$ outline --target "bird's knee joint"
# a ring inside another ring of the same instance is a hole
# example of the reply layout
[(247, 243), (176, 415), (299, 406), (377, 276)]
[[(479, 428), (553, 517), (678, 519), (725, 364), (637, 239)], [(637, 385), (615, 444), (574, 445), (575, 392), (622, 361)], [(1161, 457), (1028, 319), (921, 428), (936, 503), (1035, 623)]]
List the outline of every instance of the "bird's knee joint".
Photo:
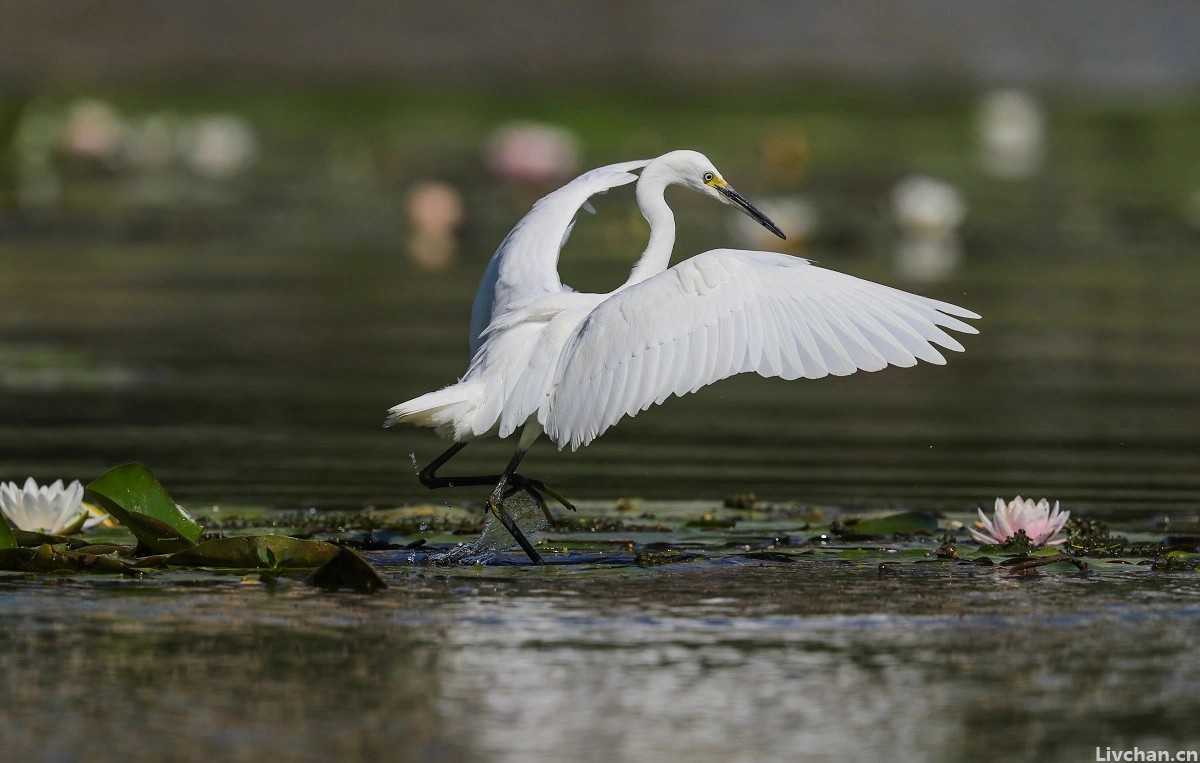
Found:
[(440, 486), (433, 470), (426, 468), (418, 471), (418, 479), (423, 486), (429, 489), (435, 489)]

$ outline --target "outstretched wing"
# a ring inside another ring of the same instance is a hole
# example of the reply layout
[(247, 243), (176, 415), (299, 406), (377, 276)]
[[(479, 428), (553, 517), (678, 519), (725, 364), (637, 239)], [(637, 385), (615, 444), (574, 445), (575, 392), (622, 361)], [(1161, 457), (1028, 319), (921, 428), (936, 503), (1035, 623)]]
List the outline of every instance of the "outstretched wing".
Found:
[(946, 362), (934, 345), (960, 352), (964, 348), (942, 328), (973, 334), (978, 330), (957, 318), (979, 318), (972, 311), (815, 266), (803, 259), (777, 253), (715, 249), (685, 261), (649, 279), (615, 293), (590, 312), (565, 346), (557, 371), (557, 384), (538, 411), (539, 422), (559, 447), (586, 445), (622, 418), (735, 374), (753, 371), (765, 377), (810, 378), (879, 370), (890, 364), (907, 368), (920, 360), (942, 365)]
[(472, 357), (482, 344), (481, 335), (494, 315), (500, 315), (514, 302), (544, 293), (564, 291), (557, 270), (558, 257), (569, 236), (577, 214), (592, 196), (635, 181), (638, 177), (630, 172), (648, 165), (649, 160), (639, 160), (608, 165), (589, 171), (539, 200), (527, 215), (520, 220), (502, 242), (489, 263), (476, 294), (472, 310), (470, 336)]

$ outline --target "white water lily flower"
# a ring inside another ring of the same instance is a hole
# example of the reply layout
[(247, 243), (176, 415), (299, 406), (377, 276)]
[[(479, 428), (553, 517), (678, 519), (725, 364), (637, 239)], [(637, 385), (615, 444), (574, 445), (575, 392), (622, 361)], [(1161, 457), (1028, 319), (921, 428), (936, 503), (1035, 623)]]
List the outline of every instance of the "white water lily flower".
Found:
[(929, 177), (914, 175), (902, 179), (894, 188), (892, 198), (892, 212), (907, 238), (942, 240), (950, 238), (966, 218), (967, 205), (961, 192), (949, 183)]
[[(21, 488), (14, 482), (0, 483), (0, 510), (12, 525), (21, 530), (59, 535), (77, 532), (88, 522), (90, 513), (82, 504), (84, 489), (78, 479), (65, 488), (61, 479), (48, 486), (39, 486), (31, 476)], [(104, 521), (104, 517), (94, 518), (93, 524)]]
[(971, 528), (970, 533), (975, 540), (983, 544), (996, 544), (1003, 543), (1016, 535), (1018, 531), (1023, 530), (1033, 546), (1057, 545), (1066, 542), (1067, 538), (1058, 535), (1070, 517), (1070, 511), (1060, 511), (1057, 500), (1052, 509), (1045, 497), (1036, 503), (1031, 499), (1023, 499), (1019, 496), (1006, 505), (1002, 499), (996, 498), (993, 520), (989, 521), (982, 511), (978, 510), (980, 522), (976, 526), (982, 525), (983, 531)]

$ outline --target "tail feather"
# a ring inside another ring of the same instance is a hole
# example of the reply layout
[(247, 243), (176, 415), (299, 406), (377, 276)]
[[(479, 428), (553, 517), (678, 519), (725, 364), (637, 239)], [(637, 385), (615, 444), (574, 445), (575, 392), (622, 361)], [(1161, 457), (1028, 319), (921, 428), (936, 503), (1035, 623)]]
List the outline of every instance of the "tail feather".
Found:
[(434, 428), (443, 436), (451, 436), (455, 434), (456, 424), (464, 418), (474, 406), (477, 391), (474, 384), (458, 383), (399, 404), (390, 408), (383, 426), (388, 427), (398, 423), (403, 423)]

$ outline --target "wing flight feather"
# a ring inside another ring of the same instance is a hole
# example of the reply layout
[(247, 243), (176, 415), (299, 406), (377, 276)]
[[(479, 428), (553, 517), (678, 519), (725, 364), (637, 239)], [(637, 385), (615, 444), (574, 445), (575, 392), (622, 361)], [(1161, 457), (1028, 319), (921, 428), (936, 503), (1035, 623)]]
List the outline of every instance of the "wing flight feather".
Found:
[(919, 359), (939, 365), (946, 361), (936, 347), (960, 352), (964, 347), (943, 329), (972, 334), (978, 330), (962, 320), (980, 317), (969, 310), (815, 266), (802, 259), (776, 253), (716, 249), (691, 258), (651, 278), (618, 291), (600, 303), (574, 331), (559, 357), (553, 390), (542, 402), (537, 419), (559, 447), (586, 445), (620, 419), (740, 372), (755, 372), (766, 377), (809, 378), (879, 370), (888, 365), (911, 366)]

